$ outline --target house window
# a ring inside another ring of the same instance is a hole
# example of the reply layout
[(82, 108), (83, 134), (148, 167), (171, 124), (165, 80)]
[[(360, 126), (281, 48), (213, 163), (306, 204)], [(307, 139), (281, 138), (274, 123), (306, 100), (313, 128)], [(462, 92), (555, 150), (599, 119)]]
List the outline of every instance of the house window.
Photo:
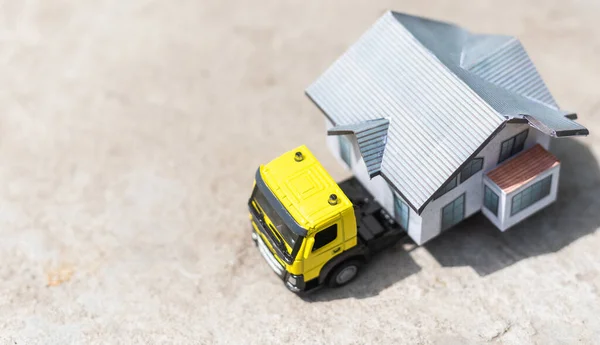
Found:
[(394, 196), (394, 203), (395, 217), (398, 222), (403, 229), (408, 230), (409, 213), (409, 209), (408, 205), (395, 195)]
[(498, 163), (500, 163), (516, 154), (523, 150), (525, 141), (528, 134), (528, 129), (514, 136), (501, 143), (501, 148)]
[(469, 179), (470, 177), (481, 170), (483, 166), (483, 158), (474, 158), (462, 169), (461, 173), (460, 182), (462, 183)]
[(486, 185), (485, 187), (484, 185), (484, 206), (496, 216), (498, 216), (498, 214), (499, 196), (495, 193)]
[(457, 186), (458, 175), (453, 178), (445, 185), (434, 195), (434, 199), (438, 199), (439, 198), (448, 192), (453, 189)]
[(550, 194), (552, 179), (552, 174), (542, 180), (535, 183), (529, 187), (515, 195), (512, 199), (511, 208), (511, 216), (514, 215), (523, 210)]
[(339, 136), (340, 153), (341, 157), (348, 167), (352, 167), (352, 162), (351, 155), (352, 149), (351, 145), (352, 145), (349, 139), (343, 136)]
[(337, 236), (337, 224), (335, 224), (317, 233), (314, 237), (315, 239), (312, 250), (313, 251), (317, 250), (325, 246), (335, 240)]
[(442, 212), (442, 230), (446, 230), (464, 219), (465, 207), (465, 194), (463, 194), (447, 205), (443, 207)]

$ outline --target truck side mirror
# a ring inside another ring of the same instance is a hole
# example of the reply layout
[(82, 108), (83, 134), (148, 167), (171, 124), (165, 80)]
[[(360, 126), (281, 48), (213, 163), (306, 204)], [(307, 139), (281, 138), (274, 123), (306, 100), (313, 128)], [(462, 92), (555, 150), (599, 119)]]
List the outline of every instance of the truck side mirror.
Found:
[(310, 237), (306, 239), (306, 243), (303, 256), (306, 260), (307, 259), (312, 251), (313, 246), (315, 241), (314, 237)]

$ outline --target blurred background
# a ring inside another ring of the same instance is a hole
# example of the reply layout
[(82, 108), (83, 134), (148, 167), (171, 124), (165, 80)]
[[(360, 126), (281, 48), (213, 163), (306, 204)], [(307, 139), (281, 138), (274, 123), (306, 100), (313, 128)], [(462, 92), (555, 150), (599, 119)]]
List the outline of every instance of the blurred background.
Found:
[[(0, 1), (0, 187), (0, 344), (194, 343), (213, 344), (321, 343), (336, 344), (391, 343), (448, 344), (500, 343), (507, 344), (599, 343), (600, 339), (600, 212), (600, 25), (600, 2), (593, 0), (413, 1), (281, 1), (277, 0), (127, 1), (8, 1)], [(252, 246), (246, 207), (256, 167), (299, 145), (306, 143), (337, 180), (348, 176), (326, 150), (323, 115), (304, 95), (304, 89), (388, 9), (454, 22), (475, 32), (518, 36), (562, 109), (574, 110), (592, 134), (586, 138), (555, 140), (552, 150), (563, 162), (558, 203), (502, 235), (480, 215), (420, 248), (398, 246), (380, 255), (356, 282), (339, 290), (326, 290), (303, 299), (288, 292)]]

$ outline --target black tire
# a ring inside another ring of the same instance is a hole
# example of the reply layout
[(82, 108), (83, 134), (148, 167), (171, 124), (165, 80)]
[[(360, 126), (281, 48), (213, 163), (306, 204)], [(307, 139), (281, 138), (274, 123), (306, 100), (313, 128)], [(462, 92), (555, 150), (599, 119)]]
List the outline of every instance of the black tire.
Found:
[(358, 260), (353, 260), (351, 259), (340, 264), (328, 275), (327, 285), (332, 288), (340, 287), (347, 284), (356, 278), (359, 273), (362, 263)]

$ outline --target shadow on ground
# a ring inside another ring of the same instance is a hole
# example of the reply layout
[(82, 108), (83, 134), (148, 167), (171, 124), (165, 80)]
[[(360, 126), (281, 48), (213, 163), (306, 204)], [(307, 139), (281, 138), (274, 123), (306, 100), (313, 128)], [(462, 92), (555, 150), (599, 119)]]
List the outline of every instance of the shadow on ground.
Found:
[(455, 228), (431, 241), (425, 247), (441, 265), (446, 267), (471, 266), (481, 277), (493, 273), (526, 258), (558, 251), (574, 241), (595, 231), (600, 227), (600, 172), (596, 158), (586, 146), (574, 139), (559, 139), (553, 141), (551, 151), (561, 160), (561, 168), (557, 201), (553, 204), (503, 233), (497, 230), (481, 213), (468, 219)]
[(420, 268), (414, 261), (409, 254), (407, 247), (411, 247), (414, 245), (398, 244), (386, 250), (373, 258), (363, 269), (356, 280), (343, 287), (332, 289), (326, 287), (301, 298), (308, 302), (317, 302), (348, 298), (366, 298), (378, 295), (382, 291), (405, 278), (418, 272)]
[(319, 302), (347, 298), (365, 298), (376, 296), (382, 291), (405, 278), (417, 273), (421, 269), (410, 256), (406, 247), (413, 246), (399, 243), (376, 256), (365, 266), (356, 280), (345, 286), (336, 289), (324, 288), (301, 298), (308, 302)]
[[(481, 277), (493, 273), (526, 258), (558, 251), (574, 241), (597, 230), (600, 226), (600, 172), (597, 161), (589, 148), (574, 139), (561, 139), (553, 141), (552, 152), (561, 160), (561, 167), (558, 198), (555, 203), (503, 233), (498, 230), (481, 213), (469, 218), (456, 227), (426, 244), (425, 247), (441, 265), (446, 267), (471, 266)], [(316, 302), (347, 298), (366, 298), (377, 295), (386, 288), (407, 277), (420, 271), (420, 267), (412, 260), (405, 245), (397, 245), (376, 257), (355, 281), (344, 287), (337, 289), (323, 289), (302, 298), (309, 302)]]

